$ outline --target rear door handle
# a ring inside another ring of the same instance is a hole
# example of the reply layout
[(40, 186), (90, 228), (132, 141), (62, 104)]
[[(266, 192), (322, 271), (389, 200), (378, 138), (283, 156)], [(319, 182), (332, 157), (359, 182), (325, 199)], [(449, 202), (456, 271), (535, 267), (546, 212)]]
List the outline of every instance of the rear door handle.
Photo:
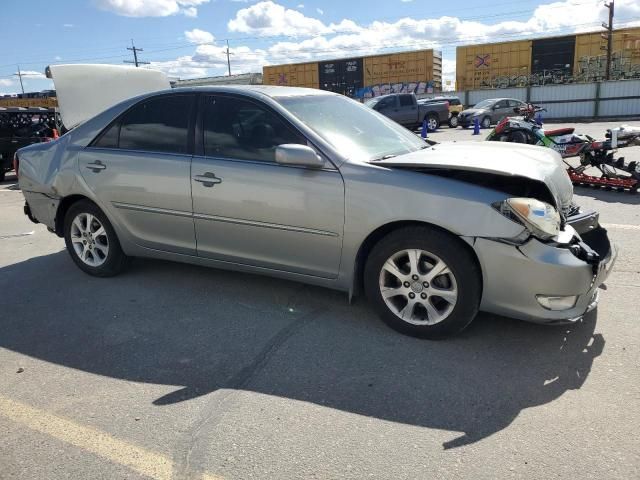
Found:
[(99, 161), (95, 161), (86, 165), (86, 167), (94, 171), (95, 172), (106, 169), (106, 165)]
[(212, 187), (216, 184), (220, 184), (223, 180), (211, 172), (206, 172), (202, 175), (196, 175), (192, 180), (202, 183), (206, 187)]

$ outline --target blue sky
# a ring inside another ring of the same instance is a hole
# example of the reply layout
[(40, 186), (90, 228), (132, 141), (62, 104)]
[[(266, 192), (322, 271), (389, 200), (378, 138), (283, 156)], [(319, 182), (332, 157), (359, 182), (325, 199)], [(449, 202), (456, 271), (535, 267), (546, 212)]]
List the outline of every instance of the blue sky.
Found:
[[(69, 0), (56, 2), (41, 0), (3, 0), (0, 6), (3, 27), (0, 31), (0, 93), (16, 93), (20, 88), (15, 74), (18, 63), (24, 73), (25, 91), (36, 91), (53, 87), (43, 74), (46, 65), (56, 63), (120, 63), (133, 58), (127, 49), (133, 37), (137, 46), (144, 48), (141, 59), (175, 77), (188, 78), (226, 73), (225, 41), (230, 40), (232, 73), (261, 71), (261, 65), (361, 55), (375, 53), (434, 47), (443, 51), (445, 77), (451, 79), (455, 74), (455, 46), (460, 45), (593, 30), (607, 17), (601, 0), (561, 0), (556, 2), (528, 0), (451, 0), (444, 2), (417, 0), (393, 0), (362, 2), (347, 2), (336, 0), (258, 1), (246, 0)], [(616, 0), (616, 24), (620, 26), (640, 25), (640, 0)]]

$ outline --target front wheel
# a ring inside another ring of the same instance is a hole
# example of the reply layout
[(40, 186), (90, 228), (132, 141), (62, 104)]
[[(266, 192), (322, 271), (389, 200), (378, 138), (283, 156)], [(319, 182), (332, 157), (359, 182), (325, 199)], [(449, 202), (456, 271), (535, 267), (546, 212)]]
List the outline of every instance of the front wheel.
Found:
[(84, 200), (72, 205), (66, 213), (64, 225), (64, 234), (66, 247), (74, 263), (84, 272), (94, 276), (103, 277), (113, 276), (121, 272), (126, 266), (128, 258), (122, 251), (115, 231), (104, 213), (92, 202)]
[(449, 119), (448, 124), (450, 128), (457, 128), (459, 124), (457, 115), (454, 115)]
[(427, 227), (410, 227), (393, 232), (384, 238), (374, 247), (366, 263), (364, 283), (367, 296), (384, 322), (397, 331), (413, 336), (435, 339), (455, 334), (465, 328), (475, 317), (478, 311), (481, 294), (481, 277), (479, 268), (468, 248), (455, 236)]

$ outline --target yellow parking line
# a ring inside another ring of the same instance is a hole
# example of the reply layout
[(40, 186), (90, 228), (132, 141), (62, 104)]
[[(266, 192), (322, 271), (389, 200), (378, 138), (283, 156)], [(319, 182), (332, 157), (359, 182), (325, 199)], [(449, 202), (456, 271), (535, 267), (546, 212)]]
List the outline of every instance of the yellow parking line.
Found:
[[(105, 432), (85, 426), (13, 400), (0, 395), (0, 415), (5, 417), (19, 424), (104, 458), (110, 461), (129, 468), (143, 475), (159, 480), (171, 480), (174, 467), (172, 460), (158, 453), (153, 452), (116, 438)], [(222, 477), (203, 473), (200, 478), (204, 480), (221, 480)]]

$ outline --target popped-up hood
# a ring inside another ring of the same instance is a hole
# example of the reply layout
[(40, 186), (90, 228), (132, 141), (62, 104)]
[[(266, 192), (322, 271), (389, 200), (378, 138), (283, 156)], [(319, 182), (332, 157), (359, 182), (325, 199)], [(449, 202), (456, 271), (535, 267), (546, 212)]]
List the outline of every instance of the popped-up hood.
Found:
[(544, 183), (560, 208), (565, 209), (572, 205), (573, 187), (559, 154), (549, 149), (526, 145), (495, 142), (461, 142), (459, 143), (440, 143), (426, 149), (388, 159), (372, 162), (380, 166), (426, 169), (452, 170), (480, 172), (508, 177), (520, 177)]
[(47, 67), (46, 72), (47, 77), (53, 80), (56, 92), (62, 123), (68, 130), (112, 106), (134, 96), (170, 88), (169, 80), (165, 74), (155, 70), (125, 66), (105, 65), (76, 64), (72, 65), (52, 65)]

